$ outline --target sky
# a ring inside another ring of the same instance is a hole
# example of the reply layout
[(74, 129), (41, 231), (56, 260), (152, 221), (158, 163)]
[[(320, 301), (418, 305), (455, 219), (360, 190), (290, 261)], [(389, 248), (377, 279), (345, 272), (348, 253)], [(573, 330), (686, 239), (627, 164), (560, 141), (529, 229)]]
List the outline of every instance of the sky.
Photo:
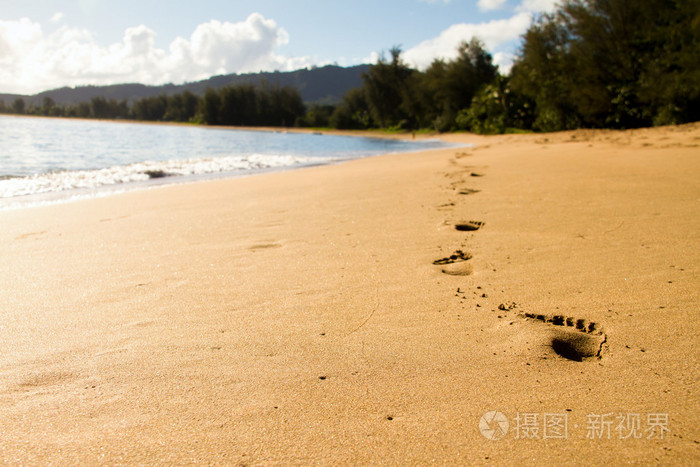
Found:
[(346, 66), (375, 62), (395, 46), (402, 48), (404, 61), (421, 70), (438, 58), (453, 59), (460, 42), (479, 37), (503, 72), (507, 72), (518, 49), (520, 38), (536, 15), (555, 9), (555, 0), (254, 0), (0, 0), (0, 93), (30, 94), (66, 86), (101, 85), (124, 83), (163, 84), (197, 81), (215, 75), (279, 70), (284, 71), (333, 64)]

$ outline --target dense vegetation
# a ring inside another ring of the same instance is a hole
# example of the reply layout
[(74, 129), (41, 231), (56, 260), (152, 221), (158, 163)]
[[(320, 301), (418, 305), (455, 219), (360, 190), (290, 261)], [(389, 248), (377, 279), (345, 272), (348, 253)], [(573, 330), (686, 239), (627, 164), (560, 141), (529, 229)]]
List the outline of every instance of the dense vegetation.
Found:
[(567, 0), (555, 13), (539, 17), (525, 34), (519, 55), (508, 77), (498, 74), (483, 46), (475, 40), (461, 46), (457, 58), (452, 62), (436, 61), (424, 72), (412, 70), (402, 63), (398, 48), (391, 51), (391, 60), (381, 60), (366, 74), (362, 88), (349, 94), (330, 119), (331, 125), (343, 128), (394, 127), (410, 129), (430, 128), (442, 131), (462, 129), (483, 133), (499, 133), (511, 128), (541, 131), (552, 131), (585, 127), (627, 128), (688, 122), (700, 120), (700, 2), (696, 0)]
[(213, 125), (250, 125), (273, 126), (293, 126), (304, 114), (305, 109), (300, 95), (296, 89), (289, 87), (241, 85), (228, 86), (217, 89), (208, 88), (202, 98), (189, 91), (172, 95), (163, 94), (158, 96), (139, 99), (129, 106), (126, 100), (118, 101), (114, 99), (107, 100), (103, 97), (94, 97), (88, 102), (75, 105), (56, 105), (51, 98), (44, 98), (43, 106), (27, 108), (23, 99), (17, 98), (8, 109), (0, 100), (0, 112), (35, 115), (85, 118), (130, 119), (145, 121), (160, 121), (205, 123)]
[(467, 130), (482, 133), (498, 133), (513, 129), (552, 131), (585, 127), (627, 128), (688, 122), (700, 119), (700, 1), (696, 0), (565, 0), (555, 13), (539, 16), (524, 35), (521, 49), (510, 74), (501, 75), (480, 41), (475, 39), (461, 45), (454, 61), (436, 60), (424, 71), (412, 69), (402, 60), (400, 48), (396, 47), (364, 73), (361, 86), (351, 89), (337, 105), (315, 105), (305, 108), (298, 89), (291, 86), (242, 84), (206, 89), (201, 96), (186, 89), (183, 93), (143, 98), (132, 103), (97, 97), (76, 105), (58, 105), (46, 96), (41, 106), (28, 106), (20, 97), (7, 105), (0, 100), (0, 112), (41, 115), (104, 118), (126, 118), (157, 121), (199, 122), (207, 124), (330, 127), (346, 129), (378, 128), (411, 130), (428, 129), (440, 131)]
[(555, 14), (542, 16), (526, 33), (520, 56), (512, 70), (509, 82), (510, 89), (533, 104), (532, 127), (537, 130), (556, 130), (583, 127), (608, 127), (623, 128), (687, 122), (700, 120), (700, 2), (696, 0), (569, 0)]

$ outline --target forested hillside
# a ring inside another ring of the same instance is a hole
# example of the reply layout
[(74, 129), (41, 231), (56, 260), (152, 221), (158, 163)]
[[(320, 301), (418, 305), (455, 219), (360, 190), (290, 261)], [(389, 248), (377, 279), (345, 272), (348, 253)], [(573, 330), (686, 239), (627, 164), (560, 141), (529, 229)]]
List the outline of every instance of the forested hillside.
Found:
[(291, 72), (269, 72), (215, 76), (205, 80), (181, 85), (168, 84), (160, 86), (149, 86), (141, 84), (121, 84), (106, 86), (85, 86), (73, 88), (63, 88), (45, 91), (31, 96), (0, 94), (0, 100), (8, 107), (18, 98), (24, 99), (26, 106), (42, 107), (46, 98), (51, 99), (55, 105), (70, 106), (89, 101), (94, 98), (104, 98), (108, 100), (125, 101), (129, 106), (140, 99), (162, 95), (170, 96), (188, 91), (202, 97), (207, 88), (219, 89), (226, 86), (249, 85), (258, 86), (264, 84), (282, 87), (291, 86), (297, 88), (304, 102), (310, 104), (337, 104), (348, 90), (360, 86), (362, 82), (361, 76), (369, 69), (369, 65), (359, 65), (352, 67), (327, 66), (318, 68), (298, 70)]

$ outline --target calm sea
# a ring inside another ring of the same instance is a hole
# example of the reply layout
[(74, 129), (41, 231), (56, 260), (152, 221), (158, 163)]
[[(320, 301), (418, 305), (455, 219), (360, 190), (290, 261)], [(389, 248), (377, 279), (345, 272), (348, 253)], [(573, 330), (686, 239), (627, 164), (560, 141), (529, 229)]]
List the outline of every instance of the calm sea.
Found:
[(120, 122), (0, 116), (0, 208), (18, 207), (77, 198), (98, 196), (121, 191), (207, 178), (242, 176), (268, 170), (281, 170), (304, 166), (333, 163), (362, 157), (456, 146), (438, 140), (410, 141), (314, 134), (252, 131), (177, 125), (155, 125)]

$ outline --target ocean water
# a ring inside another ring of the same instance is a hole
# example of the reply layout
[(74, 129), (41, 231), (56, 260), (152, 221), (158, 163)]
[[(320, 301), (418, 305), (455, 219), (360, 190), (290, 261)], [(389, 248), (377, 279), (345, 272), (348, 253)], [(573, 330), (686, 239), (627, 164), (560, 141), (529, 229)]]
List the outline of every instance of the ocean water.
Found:
[(437, 140), (407, 141), (330, 135), (238, 130), (195, 126), (142, 124), (122, 122), (0, 116), (0, 209), (104, 195), (116, 192), (201, 179), (241, 176), (271, 170), (282, 170), (312, 165), (335, 163), (355, 158), (456, 146)]

